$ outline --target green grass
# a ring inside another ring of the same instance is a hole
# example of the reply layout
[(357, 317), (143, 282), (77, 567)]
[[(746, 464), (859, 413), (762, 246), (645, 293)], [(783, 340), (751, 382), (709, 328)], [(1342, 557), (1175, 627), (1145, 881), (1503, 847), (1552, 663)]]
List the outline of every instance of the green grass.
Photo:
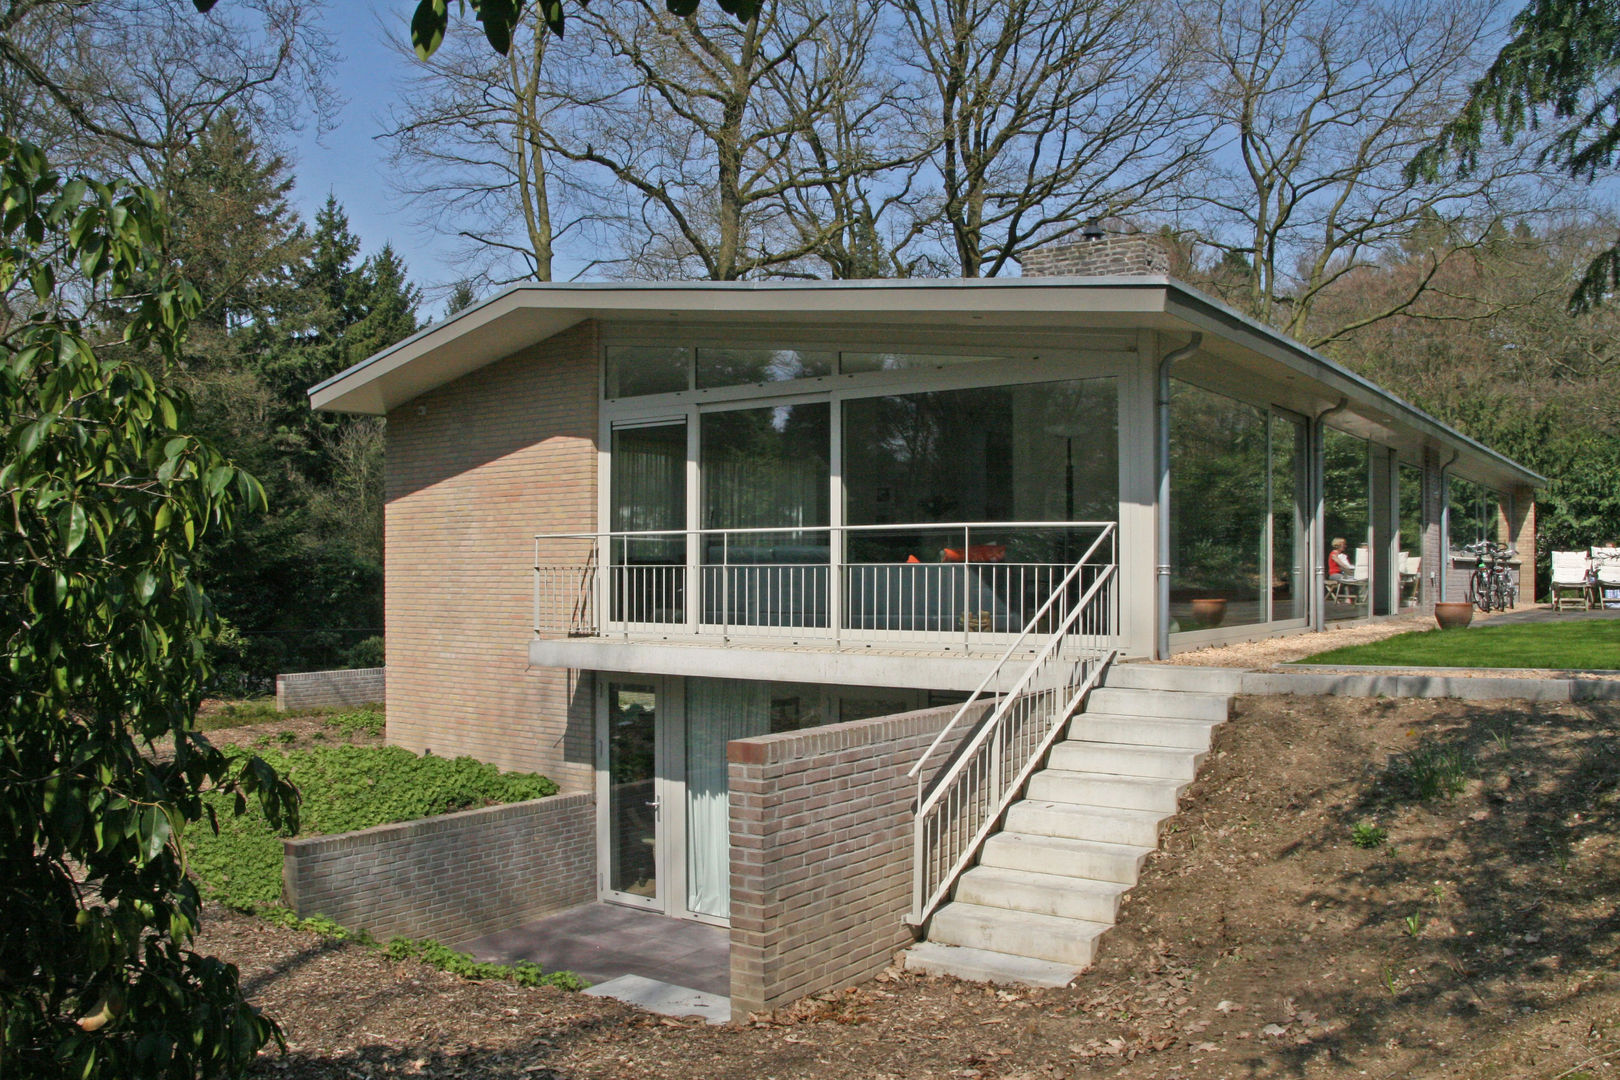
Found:
[(1322, 664), (1501, 668), (1620, 669), (1620, 620), (1571, 620), (1567, 622), (1527, 623), (1411, 632), (1364, 645), (1349, 646), (1317, 654), (1296, 663)]
[[(300, 836), (333, 834), (482, 806), (515, 802), (554, 794), (558, 786), (544, 775), (502, 772), (468, 757), (452, 759), (415, 755), (400, 747), (340, 745), (288, 751), (264, 748), (258, 754), (301, 789)], [(254, 807), (239, 817), (232, 813), (231, 800), (219, 795), (205, 796), (218, 819), (218, 835), (203, 823), (189, 829), (185, 839), (190, 868), (205, 895), (236, 908), (253, 911), (274, 905), (280, 900), (283, 834), (271, 828)]]

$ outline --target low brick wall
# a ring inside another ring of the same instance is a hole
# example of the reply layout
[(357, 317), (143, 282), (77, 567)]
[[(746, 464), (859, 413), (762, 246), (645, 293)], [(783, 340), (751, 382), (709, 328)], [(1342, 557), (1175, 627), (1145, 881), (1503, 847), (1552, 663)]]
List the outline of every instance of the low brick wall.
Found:
[[(731, 843), (731, 993), (733, 1017), (782, 1005), (807, 995), (875, 976), (915, 937), (903, 920), (910, 908), (912, 881), (912, 806), (917, 786), (904, 775), (958, 708), (953, 706), (736, 741), (728, 745)], [(936, 759), (936, 774), (975, 726), (965, 722)]]
[(283, 901), (301, 916), (322, 914), (349, 928), (367, 930), (381, 940), (400, 935), (457, 943), (595, 899), (596, 854), (594, 801), (591, 793), (578, 793), (462, 812), (337, 835), (284, 840)]
[(278, 712), (306, 708), (333, 707), (351, 707), (385, 702), (385, 667), (279, 674), (276, 680), (276, 699)]

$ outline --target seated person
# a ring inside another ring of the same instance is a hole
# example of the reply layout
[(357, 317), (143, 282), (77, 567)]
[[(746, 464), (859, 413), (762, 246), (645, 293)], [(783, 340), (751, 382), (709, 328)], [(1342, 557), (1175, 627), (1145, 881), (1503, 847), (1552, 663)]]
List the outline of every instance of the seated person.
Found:
[(1326, 568), (1329, 582), (1337, 582), (1347, 575), (1354, 576), (1354, 566), (1346, 554), (1347, 542), (1344, 538), (1333, 538), (1328, 556)]

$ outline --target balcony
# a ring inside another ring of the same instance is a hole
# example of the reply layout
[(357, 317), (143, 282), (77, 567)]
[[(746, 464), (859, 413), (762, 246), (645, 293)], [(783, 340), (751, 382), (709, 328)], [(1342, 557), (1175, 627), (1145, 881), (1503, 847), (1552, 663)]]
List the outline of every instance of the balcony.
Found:
[(998, 656), (1011, 649), (1036, 648), (1098, 581), (1105, 583), (1077, 619), (1071, 641), (1112, 645), (1118, 628), (1117, 593), (1111, 570), (1117, 563), (1117, 530), (1112, 522), (979, 522), (973, 523), (550, 534), (535, 537), (534, 607), (535, 663), (577, 665), (581, 653), (566, 642), (716, 646), (728, 649), (783, 649), (945, 657)]

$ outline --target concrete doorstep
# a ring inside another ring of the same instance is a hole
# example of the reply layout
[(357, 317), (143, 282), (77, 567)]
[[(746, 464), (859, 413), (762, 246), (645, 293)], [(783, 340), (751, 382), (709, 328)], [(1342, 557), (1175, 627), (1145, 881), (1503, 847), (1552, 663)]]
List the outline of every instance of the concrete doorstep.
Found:
[(584, 990), (583, 994), (615, 999), (661, 1015), (676, 1017), (701, 1017), (711, 1024), (729, 1024), (731, 1011), (729, 998), (667, 983), (633, 974), (619, 976)]

